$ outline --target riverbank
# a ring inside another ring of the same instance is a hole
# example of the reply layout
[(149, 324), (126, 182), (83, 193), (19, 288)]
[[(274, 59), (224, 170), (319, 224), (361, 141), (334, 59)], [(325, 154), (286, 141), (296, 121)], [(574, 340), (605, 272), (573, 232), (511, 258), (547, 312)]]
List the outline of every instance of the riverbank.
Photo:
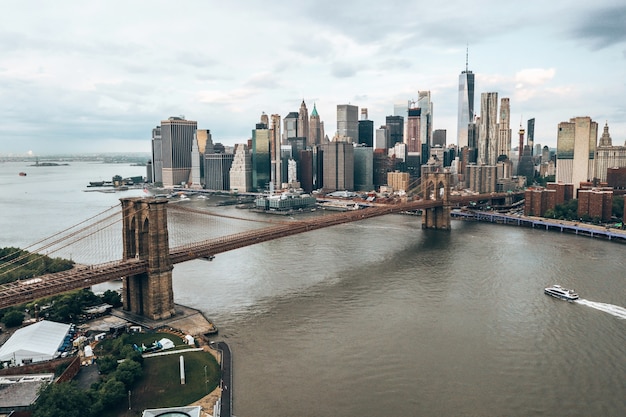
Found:
[(511, 215), (494, 212), (453, 210), (451, 213), (451, 218), (472, 221), (477, 221), (534, 228), (556, 231), (589, 237), (601, 238), (622, 243), (626, 243), (626, 230), (613, 228), (585, 223), (572, 221), (552, 219), (531, 216), (517, 215)]

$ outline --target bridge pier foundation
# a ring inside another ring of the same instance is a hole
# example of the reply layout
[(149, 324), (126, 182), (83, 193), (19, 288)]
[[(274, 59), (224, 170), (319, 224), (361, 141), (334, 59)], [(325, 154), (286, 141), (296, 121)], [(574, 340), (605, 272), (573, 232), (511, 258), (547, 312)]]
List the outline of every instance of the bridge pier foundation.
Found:
[(147, 272), (123, 278), (123, 306), (125, 310), (156, 320), (168, 318), (175, 314), (173, 297), (172, 274), (173, 265), (170, 259), (167, 224), (167, 212), (166, 207), (167, 199), (141, 198), (121, 198), (122, 205), (123, 243), (123, 260), (135, 259), (146, 260), (148, 264)]

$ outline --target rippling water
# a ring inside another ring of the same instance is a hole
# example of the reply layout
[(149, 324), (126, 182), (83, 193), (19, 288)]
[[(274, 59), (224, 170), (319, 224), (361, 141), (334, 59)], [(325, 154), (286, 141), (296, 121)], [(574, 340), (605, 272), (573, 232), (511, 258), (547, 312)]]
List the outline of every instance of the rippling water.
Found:
[[(488, 224), (453, 222), (451, 232), (423, 231), (418, 217), (393, 215), (311, 232), (221, 254), (213, 262), (193, 261), (174, 267), (174, 289), (176, 302), (201, 309), (221, 327), (219, 337), (231, 345), (234, 363), (234, 413), (239, 416), (335, 416), (560, 415), (576, 416), (621, 415), (626, 407), (626, 321), (623, 316), (626, 297), (624, 245), (560, 233)], [(0, 211), (20, 227), (15, 239), (21, 246), (25, 236), (38, 234), (31, 224), (20, 222), (20, 212), (34, 212), (43, 217), (74, 221), (86, 217), (62, 209), (63, 204), (36, 205), (31, 199), (14, 194), (10, 202), (0, 200)], [(113, 203), (120, 196), (94, 196), (90, 193), (69, 193), (67, 202), (83, 205), (83, 211)], [(554, 283), (576, 289), (582, 299), (575, 304), (543, 295), (543, 288)], [(223, 207), (225, 214), (256, 216), (231, 207)], [(0, 237), (2, 247), (14, 238)], [(208, 202), (195, 201), (189, 204), (204, 205)]]

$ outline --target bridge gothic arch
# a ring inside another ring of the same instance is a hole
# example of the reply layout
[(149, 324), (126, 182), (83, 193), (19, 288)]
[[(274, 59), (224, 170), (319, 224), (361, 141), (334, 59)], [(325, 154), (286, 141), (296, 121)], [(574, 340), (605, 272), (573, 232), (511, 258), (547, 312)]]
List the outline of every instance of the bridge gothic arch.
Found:
[(445, 230), (450, 230), (450, 172), (446, 170), (442, 171), (437, 170), (432, 172), (422, 172), (422, 188), (424, 199), (427, 200), (440, 201), (442, 204), (432, 208), (428, 208), (423, 211), (422, 224), (422, 228)]
[(167, 221), (166, 199), (136, 197), (121, 199), (122, 206), (123, 244), (123, 260), (139, 259), (148, 262), (147, 272), (125, 277), (123, 281), (123, 301), (125, 310), (156, 320), (168, 318), (174, 314), (174, 308), (172, 278), (172, 264), (169, 252)]

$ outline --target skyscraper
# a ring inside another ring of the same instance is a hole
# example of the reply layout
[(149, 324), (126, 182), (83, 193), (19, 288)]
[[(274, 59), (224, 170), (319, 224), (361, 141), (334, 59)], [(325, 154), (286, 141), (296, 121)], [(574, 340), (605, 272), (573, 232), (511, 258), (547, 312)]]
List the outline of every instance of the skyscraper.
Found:
[(361, 117), (358, 123), (358, 144), (364, 144), (369, 147), (373, 147), (374, 143), (374, 122), (368, 119), (368, 108), (361, 108)]
[(535, 122), (535, 118), (532, 118), (527, 121), (527, 144), (530, 146), (531, 150), (531, 156), (532, 156), (534, 148), (534, 134)]
[(295, 112), (291, 112), (283, 119), (284, 127), (282, 138), (282, 144), (285, 145), (287, 144), (287, 139), (291, 137), (297, 137), (298, 133), (297, 129), (299, 113)]
[(498, 128), (498, 140), (496, 152), (498, 158), (505, 156), (510, 160), (510, 154), (512, 134), (510, 127), (510, 102), (509, 98), (502, 98), (500, 106), (500, 122)]
[(580, 189), (580, 183), (592, 180), (595, 171), (594, 158), (596, 149), (597, 137), (597, 123), (592, 121), (590, 117), (572, 117), (569, 122), (562, 122), (558, 124), (557, 146), (556, 182), (562, 182), (568, 184), (572, 183), (575, 190)]
[(274, 184), (275, 188), (280, 188), (282, 183), (280, 150), (281, 146), (281, 117), (277, 114), (271, 115), (270, 144), (271, 175), (271, 182)]
[(459, 148), (461, 148), (468, 145), (468, 124), (474, 121), (474, 87), (475, 77), (472, 71), (468, 71), (468, 55), (466, 51), (466, 69), (459, 76), (458, 116), (457, 137), (457, 144)]
[(358, 141), (358, 106), (346, 104), (347, 105), (337, 105), (337, 136), (339, 140), (352, 143)]
[(166, 120), (161, 121), (160, 133), (162, 166), (162, 182), (164, 187), (173, 187), (189, 181), (192, 167), (192, 146), (194, 135), (197, 129), (197, 121), (188, 121), (181, 117), (171, 117)]
[(232, 191), (245, 192), (251, 191), (252, 187), (252, 169), (251, 158), (246, 144), (236, 144), (233, 159), (229, 173), (230, 181), (230, 188)]
[(407, 125), (407, 130), (406, 128), (407, 135), (405, 139), (407, 146), (408, 152), (415, 153), (421, 152), (421, 139), (420, 135), (421, 129), (421, 109), (417, 107), (415, 102), (412, 102), (408, 110)]
[(478, 141), (478, 165), (482, 165), (495, 166), (497, 161), (498, 128), (497, 118), (498, 92), (481, 93), (481, 103), (480, 118), (478, 121), (478, 130), (479, 134)]
[(404, 118), (401, 116), (386, 116), (386, 125), (389, 131), (390, 141), (390, 147), (392, 147), (398, 143), (403, 143), (404, 122)]
[(271, 180), (270, 137), (270, 132), (267, 125), (263, 123), (258, 123), (255, 130), (252, 131), (252, 188), (258, 190), (264, 190), (269, 184)]
[(314, 146), (322, 143), (323, 137), (323, 132), (320, 117), (317, 111), (315, 103), (314, 102), (314, 107), (311, 113), (309, 121), (309, 136), (307, 137), (309, 146), (313, 147)]
[(298, 137), (302, 137), (306, 138), (306, 146), (311, 146), (309, 127), (309, 117), (308, 110), (303, 99), (300, 107), (298, 115), (297, 134)]
[(426, 144), (430, 147), (432, 145), (433, 111), (433, 104), (431, 101), (431, 95), (430, 91), (418, 91), (418, 100), (417, 104), (420, 109), (420, 140), (422, 144)]
[(350, 143), (338, 141), (322, 144), (321, 147), (323, 154), (323, 185), (324, 189), (329, 191), (346, 190), (352, 191), (354, 188), (354, 146)]

